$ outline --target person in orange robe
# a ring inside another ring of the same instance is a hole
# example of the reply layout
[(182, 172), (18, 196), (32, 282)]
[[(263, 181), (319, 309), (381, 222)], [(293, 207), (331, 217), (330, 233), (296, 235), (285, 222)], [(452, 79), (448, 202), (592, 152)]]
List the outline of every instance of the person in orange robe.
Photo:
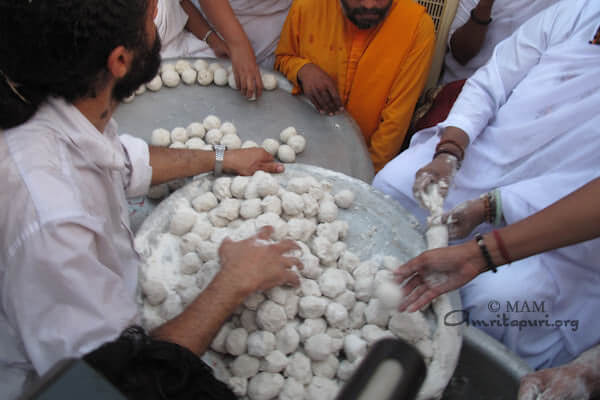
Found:
[(435, 37), (433, 22), (424, 8), (412, 0), (295, 0), (285, 22), (276, 54), (275, 69), (283, 73), (294, 85), (294, 94), (304, 93), (320, 113), (332, 115), (346, 108), (358, 124), (364, 136), (375, 170), (379, 170), (398, 153), (405, 137), (416, 102), (425, 84), (433, 52)]

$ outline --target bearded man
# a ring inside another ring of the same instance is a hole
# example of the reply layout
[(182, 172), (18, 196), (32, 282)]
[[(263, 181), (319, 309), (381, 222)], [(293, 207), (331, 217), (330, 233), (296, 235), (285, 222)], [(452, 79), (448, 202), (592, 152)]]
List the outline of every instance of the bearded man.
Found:
[(284, 74), (294, 84), (294, 93), (304, 93), (320, 113), (332, 115), (346, 108), (358, 124), (366, 142), (375, 170), (379, 170), (398, 153), (405, 137), (416, 102), (425, 84), (433, 52), (435, 38), (433, 22), (423, 7), (411, 0), (298, 0), (293, 3), (283, 28), (277, 50), (275, 68)]

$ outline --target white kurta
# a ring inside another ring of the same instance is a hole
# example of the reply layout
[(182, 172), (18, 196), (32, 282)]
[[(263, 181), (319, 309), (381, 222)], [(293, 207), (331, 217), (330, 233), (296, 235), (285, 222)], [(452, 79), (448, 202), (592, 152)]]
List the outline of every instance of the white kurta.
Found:
[[(479, 68), (487, 62), (491, 56), (494, 48), (497, 44), (509, 36), (527, 20), (542, 10), (559, 1), (560, 0), (495, 0), (492, 10), (492, 21), (488, 27), (484, 42), (479, 52), (464, 66), (457, 62), (450, 50), (446, 53), (444, 64), (444, 72), (441, 83), (445, 84), (457, 80), (467, 79)], [(471, 10), (477, 6), (480, 0), (461, 0), (458, 6), (455, 17), (451, 26), (448, 37), (448, 46), (454, 32), (469, 20)]]
[(24, 380), (46, 372), (52, 365), (63, 358), (80, 356), (117, 337), (124, 328), (138, 321), (138, 312), (135, 300), (139, 259), (133, 247), (133, 236), (130, 230), (126, 196), (144, 195), (150, 185), (151, 173), (147, 143), (130, 136), (116, 136), (116, 122), (111, 120), (102, 134), (73, 106), (60, 99), (51, 99), (27, 123), (0, 134), (0, 173), (5, 181), (0, 194), (0, 247), (0, 398), (11, 399), (18, 395)]
[[(550, 205), (600, 175), (600, 71), (600, 46), (589, 44), (600, 24), (600, 2), (593, 0), (579, 0), (558, 3), (530, 20), (497, 47), (490, 61), (469, 79), (446, 121), (437, 126), (417, 133), (412, 139), (410, 148), (393, 160), (375, 177), (374, 186), (398, 200), (423, 221), (426, 214), (416, 203), (411, 192), (416, 171), (430, 161), (444, 127), (456, 126), (468, 133), (471, 143), (444, 204), (446, 210), (495, 188), (500, 188), (505, 219), (510, 225)], [(600, 341), (600, 331), (596, 322), (600, 298), (600, 240), (596, 239), (526, 259), (501, 268), (498, 274), (484, 273), (462, 288), (463, 305), (471, 312), (471, 319), (497, 319), (488, 308), (489, 301), (498, 300), (505, 312), (505, 301), (545, 301), (548, 320), (579, 320), (579, 326), (534, 328), (488, 327), (484, 329), (521, 356), (534, 368), (551, 366), (569, 361), (584, 350)], [(512, 319), (544, 319), (546, 314), (508, 313)], [(489, 230), (489, 226), (482, 226), (481, 231)]]
[[(278, 43), (282, 27), (291, 4), (292, 0), (230, 0), (231, 7), (247, 35), (254, 50), (258, 64), (266, 68), (273, 68), (274, 60), (274, 52)], [(184, 28), (187, 22), (188, 17), (181, 7), (178, 0), (158, 0), (158, 12), (155, 21), (159, 34), (163, 43), (161, 54), (163, 58), (191, 57), (201, 57), (214, 58), (215, 54), (206, 42), (202, 41)], [(199, 5), (196, 0), (195, 5), (200, 9)]]

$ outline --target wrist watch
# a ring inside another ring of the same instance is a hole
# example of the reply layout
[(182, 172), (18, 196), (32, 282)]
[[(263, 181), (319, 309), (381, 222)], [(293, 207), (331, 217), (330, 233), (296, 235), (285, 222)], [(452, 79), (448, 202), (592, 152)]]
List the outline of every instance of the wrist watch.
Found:
[(213, 147), (215, 154), (214, 175), (217, 177), (222, 175), (223, 165), (224, 155), (227, 148), (225, 145), (218, 144), (214, 144)]

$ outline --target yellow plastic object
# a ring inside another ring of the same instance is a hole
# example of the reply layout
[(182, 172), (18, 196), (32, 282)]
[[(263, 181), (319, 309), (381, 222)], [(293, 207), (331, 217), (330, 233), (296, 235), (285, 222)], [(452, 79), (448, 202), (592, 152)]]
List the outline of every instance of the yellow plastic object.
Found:
[(442, 68), (447, 47), (447, 41), (448, 33), (455, 15), (459, 0), (415, 0), (420, 4), (425, 7), (428, 13), (431, 17), (435, 25), (436, 41), (434, 55), (428, 77), (424, 92), (430, 88), (435, 87), (438, 82)]

